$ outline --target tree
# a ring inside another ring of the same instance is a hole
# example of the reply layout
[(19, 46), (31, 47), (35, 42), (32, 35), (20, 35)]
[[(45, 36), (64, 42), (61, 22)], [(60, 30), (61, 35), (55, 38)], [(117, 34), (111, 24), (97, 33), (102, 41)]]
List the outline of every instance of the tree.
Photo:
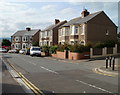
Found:
[(11, 42), (7, 39), (3, 39), (2, 42), (2, 46), (11, 46)]

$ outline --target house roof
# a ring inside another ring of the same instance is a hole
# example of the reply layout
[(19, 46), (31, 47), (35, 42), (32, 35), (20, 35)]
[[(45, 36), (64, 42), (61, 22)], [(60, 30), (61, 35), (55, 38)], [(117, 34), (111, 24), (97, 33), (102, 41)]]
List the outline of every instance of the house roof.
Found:
[(26, 30), (22, 30), (18, 31), (11, 36), (27, 36), (27, 35), (31, 36), (35, 35), (38, 31), (41, 31), (39, 29), (36, 29), (28, 31)]
[(46, 31), (51, 30), (56, 27), (61, 25), (62, 24), (63, 24), (68, 21), (65, 21), (67, 20), (63, 21), (62, 21), (57, 24), (53, 24), (49, 26), (43, 30), (41, 31)]
[(61, 26), (61, 27), (65, 27), (76, 24), (81, 24), (90, 20), (102, 12), (104, 11), (98, 11), (100, 12), (96, 12), (91, 14), (87, 16), (82, 18), (83, 17), (78, 17), (73, 19)]

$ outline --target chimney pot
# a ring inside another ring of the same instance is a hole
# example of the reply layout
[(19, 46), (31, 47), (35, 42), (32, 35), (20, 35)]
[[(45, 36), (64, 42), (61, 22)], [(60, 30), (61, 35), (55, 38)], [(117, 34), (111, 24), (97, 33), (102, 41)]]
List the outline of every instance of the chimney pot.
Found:
[(55, 19), (55, 24), (57, 24), (61, 21), (59, 19)]
[(88, 9), (84, 9), (81, 14), (82, 14), (82, 17), (85, 17), (89, 15), (91, 13), (86, 10)]
[(27, 26), (26, 30), (29, 31), (32, 29), (28, 27)]

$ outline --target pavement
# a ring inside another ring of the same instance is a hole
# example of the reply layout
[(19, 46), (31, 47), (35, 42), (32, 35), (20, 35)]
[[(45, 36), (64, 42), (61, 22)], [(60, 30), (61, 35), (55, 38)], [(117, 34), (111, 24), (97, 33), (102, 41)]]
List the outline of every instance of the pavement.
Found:
[(118, 71), (119, 67), (116, 66), (114, 71), (113, 69), (112, 71), (112, 67), (106, 68), (105, 66), (103, 67), (95, 68), (94, 70), (96, 73), (105, 75), (110, 76), (114, 76), (112, 77), (118, 76)]
[(20, 95), (24, 95), (25, 92), (20, 85), (20, 84), (15, 81), (9, 72), (5, 64), (0, 60), (0, 67), (2, 67), (2, 84), (1, 82), (2, 86), (2, 95), (9, 95), (7, 94), (13, 95), (17, 95), (15, 94)]

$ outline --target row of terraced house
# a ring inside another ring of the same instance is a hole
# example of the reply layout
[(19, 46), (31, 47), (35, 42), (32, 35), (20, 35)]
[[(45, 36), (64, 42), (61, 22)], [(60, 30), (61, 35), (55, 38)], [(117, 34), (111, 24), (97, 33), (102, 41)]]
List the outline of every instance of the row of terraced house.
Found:
[(46, 45), (51, 46), (59, 44), (65, 44), (63, 43), (73, 44), (77, 43), (80, 44), (85, 45), (90, 42), (95, 43), (99, 42), (103, 42), (107, 40), (113, 40), (117, 39), (117, 27), (112, 21), (105, 13), (104, 11), (101, 11), (89, 14), (91, 13), (86, 9), (84, 9), (81, 14), (81, 16), (70, 20), (71, 21), (60, 21), (59, 19), (55, 19), (55, 21), (53, 25), (51, 25), (43, 30), (37, 29), (26, 28), (26, 30), (22, 30), (18, 31), (11, 36), (12, 44), (12, 48), (15, 49), (23, 49), (28, 48), (33, 45), (31, 43), (38, 42), (40, 46), (42, 46)]

